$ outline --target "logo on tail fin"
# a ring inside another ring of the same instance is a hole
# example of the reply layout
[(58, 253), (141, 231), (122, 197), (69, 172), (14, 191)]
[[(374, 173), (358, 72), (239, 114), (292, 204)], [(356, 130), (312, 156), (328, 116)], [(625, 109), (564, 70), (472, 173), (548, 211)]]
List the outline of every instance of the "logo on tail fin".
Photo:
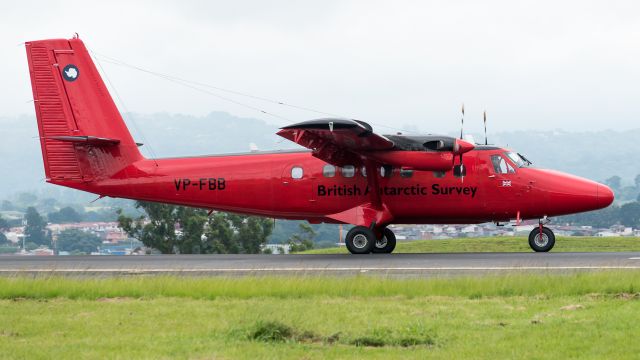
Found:
[(67, 81), (71, 82), (76, 81), (79, 75), (79, 71), (78, 69), (75, 65), (71, 64), (68, 64), (68, 65), (64, 67), (62, 74), (63, 74), (63, 78)]

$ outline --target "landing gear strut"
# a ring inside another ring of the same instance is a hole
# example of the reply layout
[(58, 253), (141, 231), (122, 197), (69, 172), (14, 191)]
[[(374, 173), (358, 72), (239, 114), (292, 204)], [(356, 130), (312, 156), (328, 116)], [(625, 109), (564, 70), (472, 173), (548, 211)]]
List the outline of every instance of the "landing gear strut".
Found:
[(529, 244), (532, 249), (537, 252), (548, 252), (554, 247), (555, 243), (555, 236), (552, 230), (548, 228), (543, 226), (543, 222), (541, 221), (538, 227), (534, 228), (529, 235)]

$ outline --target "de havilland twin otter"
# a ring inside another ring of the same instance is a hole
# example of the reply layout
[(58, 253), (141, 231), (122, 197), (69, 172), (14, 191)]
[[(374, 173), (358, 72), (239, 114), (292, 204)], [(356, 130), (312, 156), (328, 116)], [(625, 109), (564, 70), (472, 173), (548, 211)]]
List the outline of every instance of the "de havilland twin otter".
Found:
[(344, 119), (318, 119), (283, 127), (277, 134), (308, 149), (303, 150), (156, 159), (143, 158), (125, 124), (82, 41), (77, 38), (26, 42), (26, 47), (47, 182), (105, 196), (158, 202), (283, 219), (302, 219), (314, 223), (326, 222), (355, 225), (346, 235), (345, 243), (351, 254), (392, 253), (397, 242), (389, 224), (458, 224), (537, 219), (540, 224), (528, 235), (531, 249), (540, 252), (549, 251), (555, 244), (554, 233), (545, 225), (547, 217), (601, 209), (611, 204), (614, 197), (609, 187), (590, 180), (554, 171), (533, 168), (525, 157), (511, 150), (495, 146), (473, 144), (461, 139), (445, 136), (377, 135), (366, 122)]

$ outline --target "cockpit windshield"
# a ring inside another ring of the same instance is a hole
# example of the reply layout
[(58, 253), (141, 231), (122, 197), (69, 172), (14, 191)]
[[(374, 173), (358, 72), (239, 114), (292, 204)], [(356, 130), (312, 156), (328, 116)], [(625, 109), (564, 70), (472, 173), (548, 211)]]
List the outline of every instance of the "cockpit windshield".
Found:
[(522, 155), (518, 153), (512, 152), (507, 152), (506, 154), (512, 162), (513, 161), (519, 168), (523, 167), (527, 167), (533, 164), (532, 163), (532, 162)]

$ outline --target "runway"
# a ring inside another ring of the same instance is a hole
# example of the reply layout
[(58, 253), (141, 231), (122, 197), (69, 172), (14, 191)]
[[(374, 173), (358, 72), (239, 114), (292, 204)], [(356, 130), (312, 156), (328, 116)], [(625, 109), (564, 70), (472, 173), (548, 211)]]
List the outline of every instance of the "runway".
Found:
[(139, 275), (160, 274), (183, 275), (227, 275), (231, 276), (276, 274), (283, 275), (308, 275), (321, 274), (350, 275), (359, 274), (386, 275), (403, 277), (499, 273), (506, 272), (557, 272), (640, 269), (640, 252), (619, 253), (467, 253), (433, 254), (307, 255), (173, 255), (139, 256), (0, 256), (0, 275), (9, 276), (20, 274), (93, 275)]

